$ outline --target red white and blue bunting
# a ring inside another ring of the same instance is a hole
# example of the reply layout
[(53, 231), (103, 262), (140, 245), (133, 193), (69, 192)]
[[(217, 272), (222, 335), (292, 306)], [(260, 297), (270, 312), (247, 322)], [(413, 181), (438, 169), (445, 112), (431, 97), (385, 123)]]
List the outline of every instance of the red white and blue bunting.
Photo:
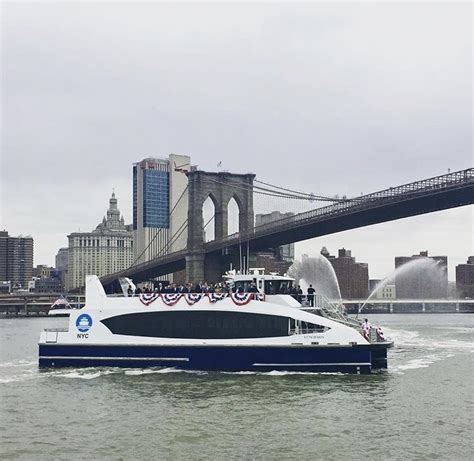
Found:
[(210, 302), (213, 303), (214, 303), (223, 299), (227, 297), (229, 295), (226, 293), (207, 293), (207, 296)]
[(146, 306), (148, 306), (159, 298), (168, 306), (174, 306), (183, 296), (189, 306), (195, 304), (205, 297), (207, 297), (210, 303), (214, 303), (224, 299), (230, 297), (236, 305), (241, 306), (248, 304), (252, 300), (261, 301), (265, 301), (265, 294), (257, 293), (161, 293), (144, 293), (139, 295), (140, 302)]
[(248, 304), (250, 300), (254, 298), (254, 293), (232, 293), (231, 296), (232, 299), (235, 304), (240, 306)]
[(144, 293), (139, 295), (139, 298), (142, 303), (147, 306), (153, 302), (160, 297), (160, 294), (158, 293)]
[(161, 294), (161, 297), (164, 303), (169, 306), (172, 306), (178, 302), (182, 295), (181, 293), (164, 293), (166, 294)]
[(192, 305), (200, 301), (204, 295), (201, 293), (185, 293), (187, 294), (183, 294), (188, 304), (188, 305)]

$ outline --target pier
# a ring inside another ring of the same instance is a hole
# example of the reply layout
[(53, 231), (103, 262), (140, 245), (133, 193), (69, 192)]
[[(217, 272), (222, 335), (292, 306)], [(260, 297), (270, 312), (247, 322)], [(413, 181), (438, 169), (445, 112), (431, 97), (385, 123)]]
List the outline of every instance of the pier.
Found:
[(384, 314), (431, 313), (474, 313), (474, 299), (392, 299), (373, 299), (366, 303), (366, 300), (360, 299), (354, 300), (341, 300), (349, 314), (356, 314), (360, 311), (361, 314)]
[[(51, 306), (59, 297), (57, 293), (40, 293), (18, 292), (17, 293), (7, 294), (0, 294), (0, 317), (31, 317), (46, 316)], [(78, 307), (83, 307), (85, 302), (85, 295), (75, 295), (66, 296), (66, 298), (71, 306)]]

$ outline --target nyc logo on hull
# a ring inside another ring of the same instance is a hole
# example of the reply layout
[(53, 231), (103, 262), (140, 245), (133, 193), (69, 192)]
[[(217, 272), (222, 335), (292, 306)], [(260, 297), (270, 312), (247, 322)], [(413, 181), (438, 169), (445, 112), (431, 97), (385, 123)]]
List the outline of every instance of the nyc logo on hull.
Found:
[(76, 337), (82, 339), (86, 339), (89, 337), (88, 332), (92, 327), (93, 323), (92, 317), (90, 315), (86, 314), (81, 314), (76, 320), (76, 327), (79, 332)]

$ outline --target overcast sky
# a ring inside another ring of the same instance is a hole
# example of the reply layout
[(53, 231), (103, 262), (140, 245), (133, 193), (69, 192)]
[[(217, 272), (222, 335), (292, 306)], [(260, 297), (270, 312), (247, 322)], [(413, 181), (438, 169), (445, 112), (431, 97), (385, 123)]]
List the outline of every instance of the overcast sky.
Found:
[[(35, 264), (53, 264), (56, 251), (67, 244), (66, 234), (79, 230), (90, 231), (101, 221), (113, 187), (126, 221), (131, 222), (132, 164), (146, 156), (166, 156), (171, 152), (188, 154), (203, 169), (214, 171), (219, 160), (229, 172), (255, 172), (260, 180), (321, 194), (358, 195), (472, 166), (472, 5), (468, 3), (402, 3), (226, 4), (92, 3), (2, 2), (2, 142), (0, 227), (14, 235), (31, 234), (35, 240)], [(340, 233), (297, 244), (297, 254), (318, 252), (324, 244), (333, 254), (342, 246), (351, 249), (358, 260), (369, 263), (370, 278), (381, 278), (394, 267), (394, 255), (409, 255), (424, 250), (449, 257), (450, 279), (454, 279), (453, 267), (473, 254), (473, 210), (471, 206)]]

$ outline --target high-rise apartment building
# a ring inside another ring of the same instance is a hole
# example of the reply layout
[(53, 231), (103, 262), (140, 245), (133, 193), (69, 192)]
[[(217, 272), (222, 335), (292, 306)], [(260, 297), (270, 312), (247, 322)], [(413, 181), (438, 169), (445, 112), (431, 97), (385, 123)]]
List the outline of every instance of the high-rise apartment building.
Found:
[(33, 246), (34, 248), (33, 238), (29, 236), (10, 237), (7, 231), (0, 231), (0, 281), (10, 281), (12, 287), (22, 288), (26, 289), (32, 277), (33, 261)]
[(402, 271), (397, 271), (395, 278), (396, 292), (398, 299), (442, 299), (447, 298), (448, 290), (447, 262), (447, 256), (429, 256), (427, 251), (422, 251), (417, 255), (395, 257), (395, 268), (397, 269), (404, 265), (416, 261), (420, 262), (411, 266), (410, 270)]
[(133, 234), (130, 225), (125, 225), (124, 218), (120, 216), (120, 212), (117, 206), (117, 200), (113, 192), (109, 202), (109, 208), (101, 223), (90, 233), (71, 233), (68, 237), (69, 242), (68, 255), (68, 291), (85, 285), (85, 275), (92, 275), (103, 276), (129, 267), (133, 262)]
[(457, 295), (462, 298), (474, 298), (474, 256), (469, 256), (466, 264), (460, 264), (456, 266), (456, 287)]
[(187, 227), (188, 197), (187, 190), (188, 180), (185, 173), (191, 169), (190, 156), (170, 154), (168, 159), (147, 158), (133, 165), (133, 227), (135, 246), (135, 260), (141, 263), (177, 250), (185, 248), (187, 243)]
[(320, 253), (329, 260), (333, 267), (338, 280), (341, 296), (344, 299), (364, 299), (368, 296), (369, 280), (368, 265), (365, 263), (357, 263), (355, 257), (351, 256), (351, 251), (344, 248), (338, 250), (338, 257), (332, 256), (324, 246)]

